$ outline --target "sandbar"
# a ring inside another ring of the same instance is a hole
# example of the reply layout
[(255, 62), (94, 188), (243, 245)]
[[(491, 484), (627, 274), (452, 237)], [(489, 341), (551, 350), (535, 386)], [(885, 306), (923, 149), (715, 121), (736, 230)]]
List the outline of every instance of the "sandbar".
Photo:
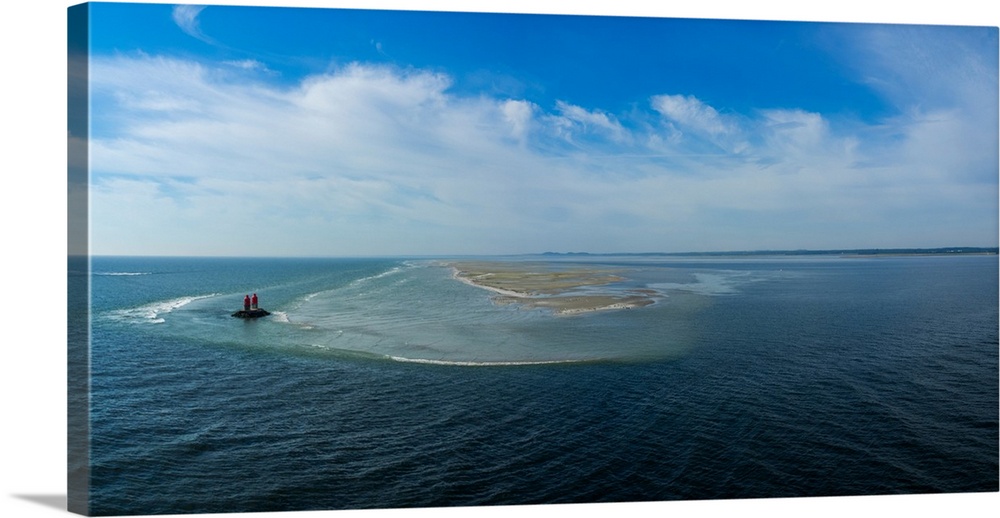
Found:
[[(551, 309), (557, 316), (608, 310), (632, 309), (653, 304), (655, 292), (651, 290), (637, 289), (624, 291), (609, 289), (605, 294), (594, 288), (621, 282), (626, 280), (619, 271), (607, 268), (563, 265), (535, 262), (503, 262), (468, 261), (447, 263), (453, 270), (453, 277), (460, 281), (495, 293), (491, 300), (498, 305), (517, 304), (523, 307)], [(582, 288), (587, 288), (586, 293), (578, 293)]]

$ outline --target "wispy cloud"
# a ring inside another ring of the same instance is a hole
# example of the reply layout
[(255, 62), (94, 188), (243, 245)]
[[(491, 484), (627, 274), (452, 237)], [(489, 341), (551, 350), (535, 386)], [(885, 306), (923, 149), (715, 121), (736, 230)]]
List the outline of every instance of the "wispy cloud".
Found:
[[(248, 242), (259, 243), (255, 253), (498, 253), (553, 249), (682, 250), (800, 246), (863, 246), (979, 244), (996, 236), (996, 130), (943, 109), (871, 122), (837, 120), (801, 109), (761, 110), (732, 117), (689, 94), (666, 93), (653, 97), (645, 109), (621, 114), (559, 101), (550, 111), (527, 100), (454, 93), (451, 78), (439, 72), (353, 64), (327, 74), (310, 76), (292, 87), (249, 81), (229, 64), (215, 66), (168, 58), (139, 55), (95, 58), (90, 70), (98, 120), (92, 138), (94, 244), (98, 252), (123, 253), (155, 240), (189, 252), (240, 253)], [(985, 131), (993, 148), (967, 136)], [(978, 169), (993, 160), (992, 177)]]
[(627, 138), (627, 131), (612, 115), (596, 110), (590, 110), (558, 100), (556, 107), (559, 115), (551, 118), (552, 123), (558, 128), (560, 135), (572, 139), (573, 135), (596, 132), (600, 133), (614, 141), (621, 142)]
[(376, 53), (384, 57), (391, 57), (384, 51), (382, 41), (371, 40), (371, 45), (375, 48)]
[(272, 70), (263, 62), (253, 59), (242, 59), (244, 60), (224, 61), (223, 64), (239, 69), (252, 72), (257, 72), (270, 75), (277, 75), (278, 73)]
[(903, 112), (915, 106), (927, 111), (960, 106), (966, 108), (978, 107), (988, 112), (997, 105), (997, 64), (996, 29), (991, 27), (901, 26), (875, 25), (854, 37), (835, 40), (852, 51), (846, 55), (851, 59), (848, 65), (856, 69), (861, 77)]
[(174, 7), (172, 14), (173, 20), (182, 31), (195, 38), (208, 43), (214, 43), (212, 39), (205, 35), (200, 28), (198, 17), (206, 6), (182, 5), (178, 5)]
[(650, 100), (651, 107), (660, 115), (673, 133), (673, 139), (686, 139), (703, 140), (730, 152), (740, 152), (746, 149), (747, 144), (740, 134), (739, 122), (737, 118), (724, 116), (711, 106), (691, 95), (673, 95), (665, 94), (653, 96)]
[(717, 111), (693, 96), (677, 95), (656, 95), (651, 100), (652, 107), (666, 118), (686, 128), (690, 128), (694, 131), (711, 135), (719, 135), (728, 133), (732, 131), (731, 125), (725, 122)]

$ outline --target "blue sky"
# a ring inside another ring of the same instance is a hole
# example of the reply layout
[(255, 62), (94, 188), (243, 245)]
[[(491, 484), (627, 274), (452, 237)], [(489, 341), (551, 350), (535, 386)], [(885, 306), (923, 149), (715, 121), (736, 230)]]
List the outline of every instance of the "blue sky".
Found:
[(421, 12), (151, 4), (93, 4), (90, 66), (92, 119), (90, 145), (91, 247), (94, 254), (271, 255), (428, 255), (525, 253), (547, 251), (629, 252), (881, 247), (996, 246), (998, 211), (997, 28), (990, 27), (735, 21), (627, 17)]

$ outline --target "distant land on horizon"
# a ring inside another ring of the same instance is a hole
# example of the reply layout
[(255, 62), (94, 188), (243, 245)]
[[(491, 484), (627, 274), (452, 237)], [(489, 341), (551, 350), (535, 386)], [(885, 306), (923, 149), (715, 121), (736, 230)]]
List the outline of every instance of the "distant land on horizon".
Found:
[(1000, 251), (999, 247), (942, 247), (940, 248), (883, 248), (808, 250), (804, 249), (790, 250), (721, 251), (701, 252), (661, 252), (617, 253), (563, 252), (554, 252), (548, 251), (538, 255), (549, 256), (652, 256), (757, 256), (780, 255), (792, 256), (805, 255), (858, 255), (862, 256), (883, 255), (924, 255), (959, 254), (996, 255)]
[(177, 257), (200, 258), (303, 258), (340, 257), (406, 257), (411, 258), (426, 257), (430, 258), (453, 257), (707, 257), (770, 256), (808, 256), (831, 255), (856, 256), (951, 255), (1000, 255), (1000, 247), (941, 247), (939, 248), (877, 248), (808, 250), (810, 249), (780, 250), (714, 251), (696, 252), (610, 252), (604, 253), (582, 252), (558, 252), (548, 251), (540, 253), (484, 254), (401, 254), (387, 256), (339, 256), (333, 255), (311, 256), (241, 256), (151, 255), (147, 256), (122, 254), (68, 254), (69, 258), (76, 260), (85, 260), (90, 257)]

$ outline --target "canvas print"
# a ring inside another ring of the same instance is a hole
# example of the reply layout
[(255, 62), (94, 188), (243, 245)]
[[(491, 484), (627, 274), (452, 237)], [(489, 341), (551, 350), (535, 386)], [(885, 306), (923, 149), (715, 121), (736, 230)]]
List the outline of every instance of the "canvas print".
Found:
[(69, 7), (69, 508), (84, 515), (118, 515), (367, 509), (983, 492), (998, 492), (998, 27), (914, 25), (98, 2)]

